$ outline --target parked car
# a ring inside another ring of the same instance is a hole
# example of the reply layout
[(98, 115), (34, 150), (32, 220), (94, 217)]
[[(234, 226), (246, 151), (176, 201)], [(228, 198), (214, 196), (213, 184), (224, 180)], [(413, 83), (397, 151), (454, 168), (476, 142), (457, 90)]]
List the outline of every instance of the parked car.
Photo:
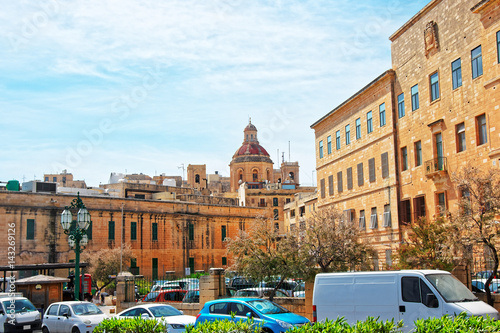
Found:
[[(487, 279), (491, 275), (493, 271), (491, 270), (484, 270), (486, 271), (481, 271), (474, 274), (474, 277), (477, 279)], [(497, 274), (495, 274), (494, 279), (498, 279), (498, 278), (500, 275), (497, 270)]]
[(171, 333), (184, 332), (187, 325), (194, 325), (195, 323), (196, 317), (188, 315), (184, 315), (182, 312), (171, 306), (166, 304), (141, 304), (143, 305), (138, 305), (120, 312), (116, 317), (121, 318), (140, 317), (146, 319), (154, 319), (160, 321), (167, 326), (167, 332)]
[(256, 324), (261, 324), (264, 331), (271, 333), (283, 332), (296, 326), (301, 326), (310, 322), (307, 318), (293, 313), (275, 303), (265, 299), (257, 298), (230, 298), (211, 301), (206, 303), (197, 316), (195, 326), (206, 321), (225, 320), (234, 321), (247, 320), (251, 317)]
[(153, 285), (150, 291), (150, 292), (154, 292), (166, 290), (180, 289), (184, 289), (183, 288), (180, 283), (167, 283), (163, 285)]
[[(279, 288), (280, 289), (286, 292), (288, 296), (293, 296), (293, 291), (296, 287), (298, 282), (292, 281), (287, 280), (282, 282)], [(261, 282), (256, 286), (258, 287), (262, 287), (275, 288), (279, 283), (279, 281), (271, 281), (267, 282)]]
[(102, 321), (107, 318), (107, 315), (102, 312), (95, 304), (89, 302), (75, 301), (68, 301), (64, 302), (57, 302), (50, 305), (47, 309), (43, 317), (42, 328), (42, 333), (70, 333), (81, 333), (92, 332), (95, 327)]
[(186, 290), (179, 289), (175, 290), (167, 290), (156, 292), (151, 292), (147, 295), (144, 297), (143, 302), (182, 302), (183, 299), (185, 295), (188, 291)]
[(199, 290), (189, 290), (186, 294), (183, 299), (183, 303), (199, 303)]
[[(261, 287), (263, 288), (256, 287), (254, 288), (239, 289), (234, 295), (234, 297), (270, 297), (272, 292), (275, 288)], [(279, 289), (275, 291), (275, 297), (289, 297), (288, 293), (285, 291)]]
[(250, 288), (255, 286), (255, 282), (250, 279), (249, 279), (242, 277), (237, 276), (232, 278), (227, 286), (231, 289), (237, 290), (241, 289)]
[(27, 298), (23, 297), (21, 293), (0, 293), (0, 332), (32, 332), (35, 330), (39, 331), (42, 323), (40, 312), (35, 307)]
[[(479, 292), (485, 292), (485, 284), (487, 280), (488, 279), (476, 279), (471, 281), (472, 288), (476, 288), (480, 290)], [(491, 293), (500, 293), (500, 280), (496, 279), (493, 279), (490, 284), (489, 287)]]

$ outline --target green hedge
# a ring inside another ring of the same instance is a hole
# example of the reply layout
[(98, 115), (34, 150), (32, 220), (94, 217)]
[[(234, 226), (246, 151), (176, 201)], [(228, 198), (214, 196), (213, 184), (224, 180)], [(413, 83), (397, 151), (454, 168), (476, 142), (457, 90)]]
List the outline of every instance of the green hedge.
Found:
[[(420, 333), (438, 332), (441, 333), (467, 333), (471, 332), (478, 333), (487, 333), (500, 332), (500, 322), (489, 318), (477, 317), (469, 317), (464, 313), (454, 317), (446, 316), (439, 318), (420, 319), (415, 322), (416, 328), (411, 332)], [(379, 318), (369, 317), (364, 321), (360, 321), (353, 325), (349, 325), (343, 317), (336, 320), (327, 320), (323, 322), (307, 324), (301, 327), (296, 327), (287, 331), (291, 333), (395, 333), (402, 333), (403, 321), (395, 322), (394, 320), (386, 321), (380, 321)], [(256, 326), (251, 320), (247, 321), (232, 322), (228, 320), (220, 321), (206, 322), (195, 327), (187, 326), (186, 333), (209, 333), (213, 332), (222, 333), (256, 333), (260, 332), (260, 327)]]
[(144, 319), (139, 317), (129, 318), (118, 318), (114, 318), (106, 319), (102, 321), (99, 325), (94, 328), (93, 333), (161, 333), (166, 332), (166, 328), (160, 321)]

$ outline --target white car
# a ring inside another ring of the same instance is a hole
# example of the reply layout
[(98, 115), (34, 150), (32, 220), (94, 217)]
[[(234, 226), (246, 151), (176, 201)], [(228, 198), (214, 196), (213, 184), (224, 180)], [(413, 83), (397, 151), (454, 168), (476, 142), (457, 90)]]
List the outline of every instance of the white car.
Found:
[(43, 316), (42, 327), (42, 333), (83, 333), (92, 332), (95, 327), (102, 321), (107, 318), (107, 315), (102, 312), (95, 304), (89, 302), (79, 301), (68, 301), (64, 302), (57, 302), (50, 305)]
[(139, 317), (147, 319), (151, 319), (160, 320), (167, 328), (167, 332), (170, 333), (184, 332), (187, 325), (195, 325), (196, 317), (188, 315), (184, 315), (182, 312), (171, 306), (166, 304), (141, 304), (125, 310), (116, 315), (117, 318), (124, 318)]

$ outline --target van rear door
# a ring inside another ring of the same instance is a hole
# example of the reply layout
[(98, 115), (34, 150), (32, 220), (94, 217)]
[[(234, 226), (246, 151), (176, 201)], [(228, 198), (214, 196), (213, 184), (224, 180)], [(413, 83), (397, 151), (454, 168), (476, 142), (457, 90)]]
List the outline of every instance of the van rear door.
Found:
[(405, 327), (413, 327), (416, 319), (433, 317), (440, 318), (443, 314), (443, 307), (444, 305), (442, 299), (428, 286), (424, 280), (417, 276), (402, 276), (400, 280), (401, 288), (401, 296), (399, 300), (399, 308), (400, 320), (403, 320)]

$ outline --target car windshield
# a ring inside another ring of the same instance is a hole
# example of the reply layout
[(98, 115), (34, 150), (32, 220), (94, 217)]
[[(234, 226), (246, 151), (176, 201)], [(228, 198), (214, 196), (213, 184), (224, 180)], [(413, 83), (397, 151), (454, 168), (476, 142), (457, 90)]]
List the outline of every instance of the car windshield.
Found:
[(182, 313), (178, 310), (173, 307), (165, 305), (164, 306), (160, 306), (150, 307), (149, 309), (155, 317), (164, 317), (182, 315)]
[(474, 301), (478, 300), (476, 296), (468, 289), (465, 286), (465, 285), (453, 276), (449, 274), (430, 274), (425, 276), (434, 287), (435, 287), (445, 300), (447, 302), (455, 302)]
[(257, 309), (260, 313), (265, 314), (271, 314), (288, 313), (289, 311), (275, 303), (268, 300), (254, 300), (252, 301), (248, 301), (247, 303), (251, 305), (253, 308)]
[[(14, 302), (14, 309), (15, 313), (28, 312), (37, 311), (37, 310), (30, 301), (29, 301), (25, 299), (16, 299)], [(12, 304), (10, 300), (8, 300), (3, 302), (4, 308), (6, 309), (8, 313), (12, 313)]]
[(103, 312), (95, 305), (91, 303), (84, 303), (82, 304), (74, 304), (71, 306), (75, 315), (88, 315), (103, 314)]

